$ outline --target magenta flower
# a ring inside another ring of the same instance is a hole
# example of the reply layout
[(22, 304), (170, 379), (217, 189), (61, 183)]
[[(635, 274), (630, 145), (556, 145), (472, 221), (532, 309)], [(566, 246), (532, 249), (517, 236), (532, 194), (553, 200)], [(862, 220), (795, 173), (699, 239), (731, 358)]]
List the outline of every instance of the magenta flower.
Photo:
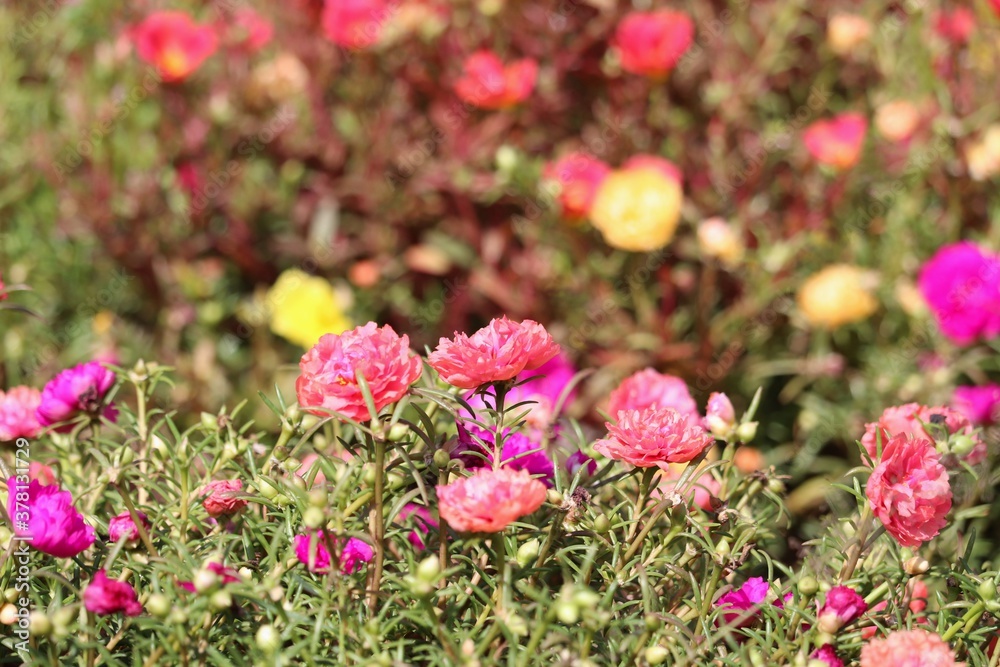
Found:
[(108, 615), (121, 612), (128, 616), (137, 616), (142, 613), (143, 608), (134, 589), (129, 583), (108, 578), (105, 570), (101, 569), (96, 572), (93, 578), (83, 592), (82, 597), (86, 609), (92, 613), (99, 615)]
[(586, 454), (581, 450), (577, 450), (575, 453), (569, 456), (566, 462), (566, 468), (570, 476), (574, 477), (581, 468), (584, 468), (584, 475), (593, 475), (597, 470), (597, 462)]
[[(331, 564), (331, 557), (327, 545), (326, 533), (320, 529), (309, 534), (301, 534), (296, 536), (294, 545), (297, 558), (313, 573), (324, 573), (329, 572)], [(372, 548), (366, 541), (351, 537), (342, 548), (338, 559), (340, 571), (345, 574), (351, 574), (360, 569), (362, 563), (370, 562), (375, 554)], [(333, 541), (335, 548), (339, 548), (341, 541), (334, 537)]]
[(942, 247), (921, 269), (918, 278), (919, 288), (934, 315), (943, 334), (957, 344), (967, 345), (978, 339), (990, 339), (1000, 334), (1000, 258), (970, 242), (962, 242)]
[[(525, 470), (534, 475), (542, 475), (544, 484), (551, 485), (551, 480), (554, 476), (554, 464), (546, 452), (526, 435), (518, 432), (512, 432), (508, 429), (504, 431), (501, 453), (501, 466), (517, 470)], [(458, 429), (459, 434), (457, 446), (453, 456), (462, 460), (468, 469), (472, 469), (492, 465), (494, 436), (492, 432), (476, 427), (469, 427), (459, 424)], [(479, 452), (485, 459), (475, 455), (471, 452)]]
[(994, 384), (980, 386), (962, 386), (955, 389), (952, 401), (952, 406), (974, 424), (981, 425), (991, 425), (1000, 422), (1000, 385)]
[(94, 528), (86, 523), (82, 515), (73, 506), (72, 495), (56, 486), (47, 486), (34, 479), (26, 485), (18, 483), (15, 476), (8, 480), (8, 498), (7, 511), (13, 522), (16, 536), (30, 538), (29, 544), (38, 551), (60, 558), (71, 558), (81, 553), (94, 544), (96, 537)]
[(825, 602), (819, 613), (818, 620), (818, 626), (821, 631), (830, 634), (835, 634), (842, 627), (856, 620), (867, 610), (868, 606), (862, 597), (852, 588), (845, 586), (834, 586), (827, 594)]
[(715, 606), (723, 610), (722, 616), (726, 625), (735, 624), (735, 627), (745, 627), (753, 623), (759, 612), (760, 607), (765, 601), (770, 589), (769, 583), (763, 577), (751, 577), (738, 589), (733, 589), (722, 595), (715, 602)]
[(823, 661), (829, 667), (844, 667), (844, 663), (837, 655), (833, 646), (829, 644), (825, 644), (813, 652), (809, 657), (813, 660)]
[[(139, 529), (133, 521), (129, 512), (125, 511), (111, 519), (109, 523), (109, 541), (116, 543), (125, 536), (126, 538), (126, 543), (133, 546), (140, 538)], [(144, 528), (148, 531), (151, 526), (150, 522), (145, 514), (137, 511), (137, 515)]]
[(426, 538), (432, 529), (436, 530), (439, 526), (439, 522), (434, 517), (428, 508), (413, 503), (409, 503), (401, 509), (396, 518), (396, 523), (412, 523), (415, 527), (407, 536), (408, 540), (416, 549), (421, 550), (426, 549)]
[[(87, 362), (61, 372), (43, 388), (36, 414), (40, 425), (45, 426), (67, 421), (81, 414), (85, 414), (96, 417), (108, 392), (115, 382), (115, 374), (97, 362)], [(110, 405), (103, 410), (103, 416), (114, 421), (118, 411)], [(69, 431), (72, 427), (68, 425), (56, 430), (63, 432)]]
[(41, 393), (36, 389), (25, 386), (19, 386), (9, 389), (6, 393), (0, 390), (0, 442), (7, 441), (13, 441), (19, 438), (34, 438), (41, 430), (41, 426), (38, 421), (36, 412), (41, 400)]
[[(526, 412), (524, 420), (527, 425), (537, 431), (543, 431), (552, 425), (558, 415), (554, 414), (555, 408), (564, 390), (576, 374), (576, 370), (569, 359), (563, 352), (550, 359), (536, 369), (523, 371), (515, 377), (515, 386), (510, 388), (505, 396), (505, 405), (508, 407), (524, 403), (512, 412), (519, 414)], [(465, 398), (466, 402), (476, 410), (486, 407), (495, 407), (495, 388), (489, 387), (483, 392), (473, 392)], [(575, 398), (577, 392), (574, 388), (566, 397), (565, 404), (569, 405)]]

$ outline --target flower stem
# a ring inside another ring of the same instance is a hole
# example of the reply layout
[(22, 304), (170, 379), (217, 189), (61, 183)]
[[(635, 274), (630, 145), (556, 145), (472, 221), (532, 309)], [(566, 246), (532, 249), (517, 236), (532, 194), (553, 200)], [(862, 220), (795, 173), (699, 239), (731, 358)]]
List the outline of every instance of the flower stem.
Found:
[(852, 577), (866, 545), (867, 537), (872, 525), (872, 515), (870, 505), (866, 504), (863, 509), (859, 522), (856, 536), (854, 541), (849, 548), (847, 553), (847, 557), (838, 578), (838, 582), (842, 583), (848, 580)]
[[(375, 476), (374, 503), (371, 511), (370, 522), (374, 544), (374, 563), (368, 602), (371, 613), (375, 614), (378, 604), (378, 593), (380, 589), (384, 563), (385, 539), (384, 512), (383, 507), (384, 479), (386, 451), (386, 442), (381, 438), (374, 441), (374, 460)], [(371, 443), (372, 438), (367, 436)]]
[(979, 601), (968, 610), (961, 620), (955, 622), (940, 638), (946, 642), (950, 641), (959, 630), (966, 626), (973, 623), (978, 617), (982, 615), (985, 609), (985, 602)]

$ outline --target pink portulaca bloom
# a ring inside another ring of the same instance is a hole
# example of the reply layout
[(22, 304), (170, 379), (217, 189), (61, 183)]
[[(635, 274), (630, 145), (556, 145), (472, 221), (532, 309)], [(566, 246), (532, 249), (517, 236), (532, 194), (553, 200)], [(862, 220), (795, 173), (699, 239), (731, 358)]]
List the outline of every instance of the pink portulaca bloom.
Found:
[[(67, 421), (81, 414), (97, 416), (106, 395), (115, 382), (115, 374), (97, 362), (87, 362), (61, 372), (43, 388), (36, 414), (39, 424), (46, 426)], [(117, 415), (117, 410), (111, 405), (104, 409), (103, 416), (113, 421)], [(71, 430), (70, 424), (56, 430), (65, 431)]]
[(367, 382), (377, 411), (400, 400), (423, 371), (420, 359), (411, 353), (407, 335), (399, 336), (389, 325), (379, 328), (373, 321), (340, 334), (328, 334), (321, 337), (318, 343), (303, 356), (300, 362), (301, 374), (296, 383), (298, 401), (302, 409), (321, 417), (335, 412), (357, 422), (368, 422), (371, 418), (358, 378), (360, 374)]
[(834, 586), (827, 594), (825, 602), (818, 615), (818, 626), (821, 632), (829, 634), (835, 634), (844, 626), (858, 619), (869, 607), (862, 597), (852, 588), (845, 586)]
[(845, 113), (831, 119), (816, 121), (807, 127), (803, 136), (803, 141), (807, 150), (814, 159), (821, 164), (831, 166), (841, 170), (850, 168), (858, 162), (867, 132), (868, 123), (865, 117), (859, 113)]
[(672, 162), (664, 158), (658, 156), (643, 154), (632, 156), (621, 165), (621, 171), (649, 170), (656, 171), (671, 180), (676, 181), (679, 185), (682, 181), (682, 173), (679, 167)]
[(660, 373), (651, 368), (647, 368), (628, 377), (609, 395), (608, 412), (612, 418), (617, 418), (618, 413), (624, 410), (642, 410), (652, 408), (669, 408), (689, 417), (700, 420), (697, 404), (691, 396), (687, 384), (679, 377)]
[[(115, 544), (124, 537), (128, 545), (133, 545), (137, 543), (140, 538), (140, 533), (129, 512), (125, 511), (111, 519), (109, 523), (109, 540)], [(137, 515), (144, 528), (148, 531), (151, 526), (150, 522), (145, 514), (137, 511)]]
[(724, 437), (731, 432), (736, 424), (735, 410), (729, 398), (723, 393), (713, 392), (709, 397), (706, 407), (706, 416), (704, 422), (707, 429), (714, 435), (718, 437)]
[[(238, 570), (228, 567), (221, 563), (212, 561), (205, 564), (205, 570), (215, 575), (220, 583), (224, 586), (231, 583), (237, 583), (243, 581)], [(189, 592), (196, 592), (196, 588), (194, 582), (190, 581), (181, 581), (177, 583), (179, 587)]]
[(606, 163), (583, 152), (575, 152), (564, 156), (555, 162), (549, 164), (545, 167), (543, 175), (545, 179), (560, 184), (558, 199), (564, 216), (571, 220), (580, 220), (586, 217), (589, 212), (599, 186), (611, 171), (610, 167)]
[(241, 511), (248, 503), (242, 494), (243, 484), (241, 480), (217, 480), (206, 483), (201, 494), (206, 496), (202, 502), (203, 506), (211, 517), (216, 518), (233, 515)]
[(435, 530), (439, 527), (439, 523), (428, 508), (413, 503), (409, 503), (401, 509), (396, 518), (397, 523), (413, 525), (414, 529), (408, 534), (407, 539), (416, 549), (421, 550), (426, 549), (426, 539), (431, 530)]
[(675, 410), (668, 408), (650, 408), (643, 410), (628, 410), (618, 411), (618, 424), (606, 423), (611, 437), (595, 443), (594, 450), (608, 457), (644, 468), (656, 466), (662, 469), (669, 469), (669, 464), (690, 462), (714, 443), (714, 438), (695, 422)]
[(56, 486), (44, 485), (37, 480), (32, 480), (26, 485), (18, 483), (14, 476), (8, 480), (8, 496), (7, 511), (14, 523), (16, 536), (30, 538), (29, 544), (38, 551), (58, 558), (70, 558), (78, 555), (94, 544), (96, 537), (94, 528), (85, 522), (82, 514), (74, 508), (72, 495)]
[(521, 470), (483, 468), (468, 477), (458, 479), (447, 485), (438, 485), (436, 489), (438, 497), (440, 517), (457, 531), (491, 533), (502, 531), (512, 522), (537, 510), (545, 502), (546, 488), (542, 482), (532, 478), (527, 471)]
[(809, 657), (813, 660), (824, 662), (829, 667), (844, 667), (844, 664), (837, 654), (833, 646), (829, 644), (825, 644), (813, 652)]
[(493, 321), (470, 336), (456, 332), (454, 339), (441, 338), (437, 347), (428, 357), (428, 362), (447, 383), (460, 388), (472, 389), (495, 382), (506, 381), (514, 378), (523, 371), (537, 369), (559, 353), (560, 348), (543, 326), (531, 319), (518, 323), (504, 317)]
[(973, 448), (963, 457), (971, 466), (980, 463), (987, 456), (987, 446), (980, 436), (974, 432), (974, 426), (962, 413), (944, 406), (927, 407), (914, 402), (905, 405), (887, 408), (877, 422), (867, 424), (865, 433), (861, 441), (869, 456), (874, 462), (877, 458), (878, 439), (880, 434), (883, 448), (892, 436), (906, 434), (918, 439), (925, 439), (933, 442), (947, 435), (963, 434), (970, 437)]
[(178, 11), (160, 11), (152, 14), (131, 30), (131, 37), (140, 58), (158, 69), (164, 81), (175, 82), (185, 79), (200, 67), (202, 63), (217, 50), (218, 38), (213, 27), (205, 25), (198, 25), (188, 14)]
[(101, 569), (96, 572), (93, 578), (83, 592), (82, 597), (85, 607), (89, 612), (99, 615), (108, 615), (121, 612), (128, 616), (137, 616), (141, 614), (143, 609), (135, 590), (129, 583), (108, 578), (105, 570)]
[(19, 438), (33, 438), (41, 432), (42, 427), (38, 420), (36, 412), (41, 402), (41, 393), (36, 389), (25, 386), (16, 386), (5, 392), (0, 391), (0, 442), (7, 441), (13, 441)]
[(958, 345), (967, 345), (979, 339), (990, 339), (1000, 334), (1000, 257), (970, 242), (962, 242), (942, 247), (921, 269), (918, 278), (918, 286), (936, 319), (943, 334)]
[(249, 7), (241, 7), (233, 14), (232, 27), (236, 43), (242, 48), (251, 53), (259, 51), (273, 39), (274, 29), (272, 24), (266, 19)]
[[(523, 433), (506, 430), (503, 435), (503, 441), (501, 449), (501, 466), (517, 470), (524, 470), (533, 475), (541, 476), (546, 485), (551, 486), (551, 481), (554, 476), (554, 463), (540, 445)], [(477, 427), (468, 427), (458, 424), (459, 435), (456, 451), (451, 455), (455, 458), (459, 458), (465, 463), (467, 470), (492, 465), (495, 439), (494, 433)], [(482, 455), (476, 457), (472, 452)]]
[(883, 639), (874, 639), (861, 648), (860, 667), (965, 667), (965, 663), (957, 662), (953, 650), (937, 634), (920, 629), (894, 631)]
[(1000, 422), (1000, 385), (994, 384), (980, 386), (962, 386), (955, 389), (952, 400), (952, 406), (972, 423), (978, 425), (991, 425)]
[[(727, 625), (733, 625), (738, 628), (746, 627), (752, 624), (759, 614), (761, 606), (766, 602), (770, 589), (770, 585), (763, 577), (751, 577), (740, 588), (731, 590), (720, 596), (715, 602), (715, 606), (724, 611), (721, 615), (721, 622)], [(784, 600), (778, 599), (774, 603), (778, 608), (783, 607)], [(784, 599), (789, 599), (792, 594), (787, 594)]]
[(394, 11), (386, 0), (326, 0), (321, 20), (323, 30), (327, 38), (339, 46), (357, 50), (369, 48), (375, 45), (381, 36), (383, 27)]
[(468, 57), (465, 62), (463, 75), (455, 84), (455, 90), (458, 97), (468, 104), (485, 109), (493, 110), (509, 108), (527, 99), (533, 91), (537, 77), (538, 66), (536, 61), (529, 58), (517, 60), (505, 65), (497, 55), (487, 50), (480, 50)]
[(972, 9), (967, 7), (956, 7), (952, 9), (939, 11), (935, 16), (934, 23), (934, 29), (937, 34), (946, 40), (956, 45), (962, 45), (968, 42), (975, 29), (977, 21), (976, 16)]
[[(327, 547), (327, 539), (324, 531), (318, 530), (308, 534), (301, 534), (296, 536), (294, 544), (297, 558), (311, 573), (326, 573), (330, 571), (331, 563), (331, 555)], [(351, 574), (359, 570), (363, 564), (371, 561), (375, 555), (371, 546), (366, 542), (357, 538), (350, 538), (341, 549), (340, 545), (342, 541), (334, 539), (335, 548), (340, 549), (338, 564), (340, 572), (347, 574)]]
[(693, 42), (694, 24), (690, 17), (684, 13), (668, 9), (662, 10), (647, 12), (634, 11), (626, 15), (618, 25), (611, 43), (618, 55), (623, 71), (658, 79), (666, 78)]
[(874, 512), (886, 529), (902, 546), (914, 548), (935, 537), (947, 523), (947, 517), (952, 505), (952, 494), (947, 470), (940, 464), (938, 452), (930, 441), (906, 435), (898, 435), (891, 438), (884, 447), (882, 457), (873, 470), (866, 485), (866, 494)]

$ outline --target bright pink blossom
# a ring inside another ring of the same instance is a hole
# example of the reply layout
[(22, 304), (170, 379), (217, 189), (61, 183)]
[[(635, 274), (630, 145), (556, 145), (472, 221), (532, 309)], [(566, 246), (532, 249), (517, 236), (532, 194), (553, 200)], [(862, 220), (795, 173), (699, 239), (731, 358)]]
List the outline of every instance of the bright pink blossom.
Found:
[(976, 16), (971, 8), (959, 6), (949, 10), (942, 10), (937, 13), (934, 20), (934, 28), (936, 33), (946, 40), (956, 45), (966, 44), (975, 29), (977, 21)]
[(803, 135), (803, 142), (811, 155), (818, 163), (842, 169), (850, 168), (858, 162), (868, 128), (868, 120), (859, 113), (845, 113), (830, 119), (817, 121), (808, 126)]
[(534, 371), (557, 354), (560, 348), (543, 326), (529, 319), (519, 323), (504, 318), (494, 319), (487, 325), (470, 336), (456, 332), (454, 339), (441, 338), (437, 347), (428, 357), (428, 362), (447, 383), (460, 388), (471, 389), (495, 382), (510, 380), (526, 369)]
[(233, 515), (242, 510), (248, 503), (242, 494), (243, 482), (238, 480), (217, 480), (207, 483), (201, 493), (206, 496), (202, 502), (203, 506), (211, 517), (216, 518)]
[(740, 588), (731, 590), (720, 596), (714, 603), (717, 608), (724, 610), (721, 615), (723, 623), (728, 625), (735, 624), (735, 627), (745, 627), (753, 623), (759, 613), (761, 605), (766, 601), (770, 588), (769, 584), (763, 577), (751, 577)]
[(273, 24), (249, 7), (242, 7), (235, 12), (232, 19), (232, 26), (238, 44), (246, 50), (252, 53), (260, 50), (272, 40), (274, 32)]
[(861, 648), (860, 667), (965, 667), (965, 663), (956, 662), (954, 651), (937, 634), (920, 629), (894, 631), (883, 639), (874, 639)]
[(844, 667), (844, 664), (837, 654), (833, 646), (829, 644), (825, 644), (814, 651), (809, 657), (813, 660), (817, 660), (825, 663), (829, 667)]
[(693, 42), (694, 24), (691, 18), (685, 13), (668, 9), (648, 12), (632, 11), (619, 22), (611, 42), (612, 46), (617, 52), (623, 71), (659, 79), (666, 77), (675, 66)]
[(593, 449), (607, 457), (629, 463), (638, 467), (649, 467), (656, 466), (667, 470), (670, 463), (685, 463), (691, 461), (714, 443), (714, 439), (697, 423), (671, 408), (650, 408), (643, 410), (619, 410), (617, 424), (606, 423), (610, 437), (596, 443)]
[(938, 452), (930, 441), (905, 435), (892, 436), (884, 446), (881, 459), (875, 466), (866, 485), (866, 493), (873, 511), (891, 535), (904, 547), (917, 547), (936, 536), (947, 523), (947, 517), (952, 505), (952, 494), (947, 470), (941, 465)]
[(440, 517), (456, 531), (492, 533), (501, 531), (512, 522), (535, 511), (545, 502), (546, 488), (542, 482), (532, 478), (527, 471), (504, 468), (497, 469), (485, 468), (477, 471), (471, 476), (458, 479), (447, 485), (438, 485), (436, 489), (438, 497)]
[[(329, 572), (331, 565), (331, 555), (327, 546), (327, 538), (325, 532), (320, 529), (309, 534), (298, 534), (295, 539), (295, 550), (298, 560), (305, 565), (311, 573), (324, 573)], [(374, 555), (372, 547), (365, 541), (351, 537), (341, 549), (342, 540), (333, 539), (334, 547), (340, 550), (338, 561), (339, 571), (345, 574), (351, 574), (360, 569), (362, 563), (370, 562)]]
[(181, 11), (160, 11), (152, 14), (132, 29), (131, 36), (139, 56), (144, 61), (157, 67), (164, 81), (173, 82), (185, 79), (200, 67), (202, 63), (216, 51), (218, 40), (214, 27), (195, 23), (191, 16)]
[[(115, 374), (97, 362), (88, 362), (62, 371), (44, 386), (36, 413), (39, 424), (46, 426), (67, 421), (81, 414), (97, 415), (106, 395), (115, 382)], [(112, 406), (108, 406), (103, 413), (106, 418), (113, 419), (117, 416), (117, 410)], [(66, 431), (71, 430), (72, 425), (66, 425), (57, 430)]]
[(852, 588), (840, 585), (834, 587), (827, 593), (825, 602), (818, 615), (818, 626), (821, 632), (834, 634), (844, 626), (856, 620), (867, 610), (868, 606), (862, 597)]
[(952, 406), (972, 423), (978, 425), (991, 425), (1000, 422), (1000, 385), (994, 384), (979, 386), (964, 386), (956, 387), (952, 400)]
[(121, 612), (128, 616), (137, 616), (141, 614), (143, 609), (135, 590), (129, 583), (108, 578), (105, 569), (97, 571), (83, 592), (82, 597), (85, 607), (89, 612), (99, 615), (108, 615)]
[(597, 470), (597, 462), (582, 451), (582, 450), (578, 450), (568, 457), (565, 464), (567, 471), (571, 477), (575, 476), (579, 470), (583, 469), (582, 477), (594, 474)]
[(36, 389), (25, 386), (18, 386), (10, 389), (6, 392), (0, 391), (0, 442), (7, 441), (13, 441), (19, 438), (32, 438), (38, 435), (42, 428), (35, 413), (41, 402), (41, 393)]
[(409, 503), (401, 509), (396, 518), (397, 523), (413, 525), (414, 529), (407, 536), (408, 541), (418, 550), (423, 550), (426, 546), (426, 539), (431, 530), (435, 530), (439, 527), (439, 523), (428, 508), (413, 503)]
[(19, 484), (15, 476), (8, 480), (8, 494), (7, 512), (14, 523), (16, 536), (30, 538), (28, 544), (42, 553), (61, 558), (71, 558), (81, 553), (94, 544), (96, 537), (94, 528), (85, 522), (82, 514), (74, 508), (72, 495), (56, 486), (43, 485), (37, 480), (32, 480), (27, 484)]
[(534, 89), (538, 70), (537, 62), (529, 58), (517, 60), (505, 65), (497, 55), (487, 50), (479, 50), (465, 60), (463, 76), (455, 83), (455, 90), (458, 97), (468, 104), (481, 108), (493, 110), (508, 108), (526, 100)]
[(611, 170), (606, 163), (584, 152), (575, 152), (564, 156), (557, 161), (546, 165), (543, 176), (547, 179), (560, 185), (558, 199), (565, 217), (576, 220), (586, 217), (596, 194), (598, 187)]
[(700, 420), (697, 404), (691, 396), (686, 383), (679, 377), (660, 373), (651, 368), (647, 368), (628, 377), (608, 396), (608, 412), (612, 418), (616, 418), (619, 412), (625, 410), (643, 410), (649, 408), (670, 408), (682, 414)]
[[(525, 413), (524, 421), (532, 433), (532, 437), (537, 440), (541, 439), (541, 434), (551, 427), (558, 416), (554, 412), (564, 391), (576, 374), (576, 369), (564, 352), (554, 356), (536, 369), (523, 371), (516, 376), (515, 385), (509, 388), (505, 396), (505, 406), (521, 405), (513, 411), (518, 414)], [(466, 402), (478, 412), (483, 407), (495, 408), (495, 388), (489, 387), (484, 392), (475, 391), (465, 397)], [(576, 389), (567, 392), (564, 404), (571, 404), (576, 395)], [(475, 417), (463, 410), (462, 415), (466, 417)]]
[(326, 0), (321, 20), (324, 33), (333, 43), (346, 48), (359, 50), (369, 48), (378, 42), (385, 24), (392, 17), (393, 7), (385, 0)]
[(971, 466), (980, 463), (987, 456), (987, 446), (980, 436), (974, 432), (974, 427), (962, 413), (944, 406), (928, 407), (915, 403), (887, 408), (877, 422), (867, 424), (865, 433), (861, 440), (862, 444), (873, 461), (877, 459), (878, 436), (880, 432), (883, 448), (891, 436), (907, 434), (919, 439), (934, 441), (948, 435), (961, 434), (969, 436), (972, 440), (972, 449), (963, 457)]
[(420, 359), (409, 350), (409, 341), (406, 335), (398, 336), (389, 325), (379, 328), (373, 321), (340, 334), (327, 334), (321, 337), (318, 343), (303, 356), (300, 362), (301, 374), (296, 383), (298, 402), (304, 410), (320, 416), (328, 416), (332, 411), (360, 423), (372, 419), (357, 377), (363, 376), (369, 387), (376, 411), (400, 400), (423, 371)]
[[(127, 544), (135, 544), (140, 538), (140, 533), (129, 512), (125, 511), (111, 519), (109, 523), (109, 541), (116, 543), (125, 536)], [(144, 528), (148, 531), (151, 526), (150, 522), (145, 514), (137, 511), (137, 515)]]
[(919, 289), (934, 315), (943, 334), (957, 344), (967, 345), (979, 339), (990, 339), (1000, 334), (1000, 257), (970, 242), (961, 242), (943, 247), (921, 267), (918, 279)]

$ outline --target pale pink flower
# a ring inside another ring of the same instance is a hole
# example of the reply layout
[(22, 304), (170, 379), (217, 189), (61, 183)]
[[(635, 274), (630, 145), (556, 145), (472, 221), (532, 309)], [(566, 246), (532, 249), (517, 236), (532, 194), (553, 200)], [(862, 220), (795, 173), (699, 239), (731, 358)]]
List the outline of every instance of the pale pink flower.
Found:
[(483, 468), (477, 471), (471, 476), (457, 479), (449, 484), (436, 486), (439, 505), (439, 516), (457, 531), (492, 533), (501, 531), (512, 522), (537, 510), (546, 500), (546, 488), (543, 483), (531, 477), (529, 473), (523, 470)]
[(8, 479), (8, 495), (7, 512), (14, 524), (16, 536), (30, 538), (28, 545), (43, 553), (60, 558), (70, 558), (78, 555), (94, 544), (96, 537), (94, 528), (85, 522), (82, 514), (74, 508), (72, 495), (56, 486), (44, 485), (37, 480), (32, 480), (27, 484), (19, 484), (16, 477)]
[(666, 77), (692, 43), (694, 35), (694, 23), (687, 14), (669, 9), (648, 12), (634, 11), (626, 15), (620, 22), (611, 41), (612, 46), (617, 52), (623, 71), (659, 79)]
[(560, 187), (558, 198), (564, 216), (573, 220), (583, 219), (588, 213), (599, 185), (610, 172), (610, 167), (604, 162), (584, 152), (575, 152), (564, 156), (555, 162), (547, 164), (542, 175), (548, 180), (558, 183)]
[(874, 639), (861, 648), (860, 667), (965, 667), (965, 663), (957, 662), (953, 650), (937, 634), (920, 629), (894, 631), (883, 639)]
[(638, 467), (658, 466), (662, 469), (668, 469), (670, 463), (685, 463), (691, 461), (714, 443), (714, 439), (697, 423), (671, 408), (650, 408), (643, 410), (619, 410), (617, 424), (606, 423), (610, 437), (596, 443), (593, 449), (607, 457), (629, 463)]
[(458, 97), (468, 104), (481, 108), (494, 110), (508, 108), (527, 99), (533, 90), (537, 76), (538, 66), (536, 61), (529, 58), (517, 60), (505, 65), (497, 55), (487, 50), (480, 50), (469, 56), (464, 63), (464, 74), (455, 84), (455, 90)]
[(428, 362), (439, 374), (443, 380), (456, 387), (471, 389), (494, 382), (509, 380), (525, 370), (534, 370), (558, 354), (560, 348), (541, 324), (529, 319), (519, 323), (504, 318), (494, 319), (487, 325), (470, 336), (456, 332), (454, 339), (441, 338), (437, 347), (428, 357)]
[[(944, 406), (926, 407), (915, 402), (899, 406), (887, 408), (877, 422), (867, 424), (865, 433), (861, 440), (862, 444), (873, 461), (877, 458), (878, 435), (881, 433), (883, 447), (891, 436), (907, 434), (919, 439), (934, 441), (942, 436), (945, 430), (948, 435), (961, 434), (972, 437), (973, 446), (970, 452), (963, 457), (971, 466), (980, 463), (987, 456), (987, 446), (980, 436), (974, 432), (974, 425), (961, 413)], [(940, 425), (938, 429), (934, 429), (934, 424)]]
[(723, 393), (713, 392), (709, 397), (706, 407), (706, 416), (704, 422), (707, 429), (716, 436), (724, 436), (730, 432), (736, 424), (735, 410), (729, 398)]
[[(140, 539), (140, 533), (129, 512), (125, 511), (111, 519), (109, 523), (109, 540), (114, 543), (126, 536), (126, 544), (133, 545)], [(144, 528), (148, 531), (151, 526), (150, 522), (145, 514), (137, 511), (137, 515)]]
[(360, 373), (367, 382), (377, 411), (400, 400), (423, 371), (420, 359), (411, 353), (407, 335), (398, 336), (389, 325), (379, 328), (373, 321), (349, 331), (322, 336), (317, 344), (302, 357), (300, 364), (301, 374), (296, 383), (298, 401), (302, 409), (319, 416), (337, 413), (355, 421), (364, 422), (371, 419), (358, 379)]
[(691, 396), (686, 383), (679, 377), (660, 373), (650, 367), (628, 376), (608, 397), (608, 412), (612, 418), (616, 418), (619, 412), (625, 410), (643, 410), (649, 408), (669, 408), (689, 417), (700, 419), (697, 404)]
[(236, 514), (248, 504), (242, 493), (243, 484), (241, 480), (216, 480), (210, 482), (203, 487), (202, 494), (206, 496), (202, 503), (209, 515), (214, 518)]
[(868, 127), (867, 119), (859, 113), (845, 113), (828, 120), (819, 120), (808, 126), (803, 134), (803, 141), (808, 151), (817, 162), (841, 169), (848, 169), (858, 162)]
[(36, 389), (25, 386), (18, 386), (10, 389), (5, 393), (0, 390), (0, 442), (7, 441), (13, 441), (19, 438), (32, 438), (38, 435), (42, 428), (37, 418), (36, 411), (41, 402), (41, 393)]
[(947, 523), (947, 517), (952, 505), (952, 494), (947, 470), (940, 464), (938, 452), (930, 441), (903, 434), (894, 436), (884, 444), (881, 460), (877, 462), (866, 485), (866, 493), (873, 511), (889, 533), (904, 547), (917, 547), (936, 536)]
[(137, 616), (142, 613), (143, 608), (134, 589), (129, 583), (108, 578), (105, 570), (101, 569), (96, 572), (93, 578), (83, 592), (82, 597), (85, 607), (89, 612), (99, 615), (108, 615), (121, 612), (128, 616)]

